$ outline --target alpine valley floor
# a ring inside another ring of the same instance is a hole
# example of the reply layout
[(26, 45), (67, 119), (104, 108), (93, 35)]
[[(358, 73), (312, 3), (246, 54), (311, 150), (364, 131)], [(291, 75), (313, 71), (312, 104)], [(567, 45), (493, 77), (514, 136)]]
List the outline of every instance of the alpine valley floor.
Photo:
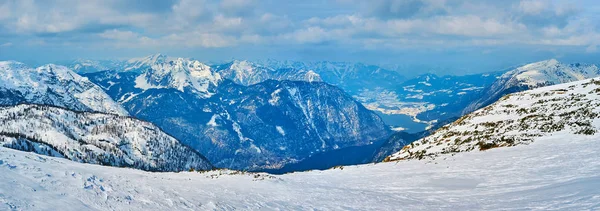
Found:
[(0, 210), (148, 210), (204, 210), (259, 209), (306, 210), (310, 209), (327, 210), (562, 210), (600, 210), (600, 153), (600, 135), (588, 136), (556, 133), (551, 136), (541, 137), (531, 144), (483, 151), (474, 151), (439, 157), (435, 160), (415, 160), (345, 167), (331, 170), (294, 173), (277, 176), (265, 174), (244, 174), (228, 170), (206, 172), (154, 173), (130, 169), (99, 166), (74, 162), (0, 147)]

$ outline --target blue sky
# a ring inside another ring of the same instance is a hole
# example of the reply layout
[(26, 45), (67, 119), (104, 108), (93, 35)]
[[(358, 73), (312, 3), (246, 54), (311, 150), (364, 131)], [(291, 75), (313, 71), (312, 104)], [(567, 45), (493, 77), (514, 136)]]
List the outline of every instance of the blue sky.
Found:
[(76, 58), (107, 59), (137, 57), (158, 52), (174, 56), (191, 57), (204, 61), (224, 61), (232, 59), (268, 59), (352, 61), (414, 67), (458, 74), (491, 71), (504, 67), (553, 57), (566, 62), (598, 63), (600, 39), (600, 4), (593, 0), (358, 0), (225, 0), (221, 1), (199, 0), (165, 0), (157, 1), (135, 0), (0, 0), (0, 59), (42, 63)]

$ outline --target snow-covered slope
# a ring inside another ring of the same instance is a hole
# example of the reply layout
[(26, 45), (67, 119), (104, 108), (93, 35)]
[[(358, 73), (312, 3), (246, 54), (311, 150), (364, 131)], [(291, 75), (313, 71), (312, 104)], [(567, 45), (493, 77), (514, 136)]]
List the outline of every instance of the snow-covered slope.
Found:
[(318, 81), (322, 81), (320, 75), (311, 70), (302, 69), (284, 68), (277, 69), (261, 65), (244, 60), (244, 61), (235, 60), (235, 61), (226, 64), (214, 66), (214, 69), (224, 78), (230, 79), (236, 83), (247, 86), (270, 80), (282, 80), (305, 81), (309, 82)]
[(546, 137), (531, 144), (482, 152), (477, 151), (459, 154), (444, 160), (429, 161), (415, 160), (347, 167), (323, 171), (313, 171), (274, 176), (259, 174), (245, 174), (226, 171), (166, 173), (152, 173), (129, 169), (89, 165), (28, 153), (16, 151), (0, 147), (0, 210), (215, 210), (597, 210), (600, 206), (600, 136), (579, 136), (567, 137)]
[(13, 105), (19, 103), (28, 103), (45, 104), (83, 111), (94, 111), (124, 115), (128, 115), (128, 113), (99, 87), (92, 83), (88, 79), (77, 74), (65, 67), (51, 64), (42, 66), (35, 69), (28, 67), (22, 63), (11, 61), (2, 61), (0, 64), (0, 105)]
[(577, 138), (581, 136), (592, 136), (598, 138), (598, 132), (600, 128), (600, 78), (596, 78), (556, 85), (508, 95), (491, 105), (467, 115), (448, 125), (441, 128), (429, 136), (404, 147), (401, 151), (391, 156), (386, 160), (413, 159), (420, 159), (430, 157), (435, 157), (441, 154), (455, 154), (461, 152), (477, 150), (485, 150), (498, 147), (507, 147), (530, 143), (542, 139), (554, 136), (561, 136), (565, 138)]
[(185, 146), (150, 123), (127, 117), (108, 114), (77, 112), (56, 107), (41, 105), (22, 104), (16, 106), (0, 107), (0, 145), (17, 149), (36, 152), (42, 154), (65, 158), (80, 162), (125, 167), (129, 167), (153, 171), (178, 171), (191, 169), (212, 169), (211, 164), (201, 155), (190, 148)]
[(545, 86), (587, 79), (600, 76), (600, 69), (595, 65), (579, 64), (581, 63), (571, 64), (563, 64), (554, 59), (551, 59), (525, 65), (503, 74), (500, 78), (484, 91), (483, 97), (467, 106), (463, 113), (468, 113), (488, 105), (494, 102), (507, 94)]

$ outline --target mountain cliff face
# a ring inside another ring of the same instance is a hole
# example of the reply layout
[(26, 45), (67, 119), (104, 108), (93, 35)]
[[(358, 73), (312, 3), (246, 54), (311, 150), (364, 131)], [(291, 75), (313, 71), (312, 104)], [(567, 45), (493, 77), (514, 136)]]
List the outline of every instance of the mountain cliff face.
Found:
[(79, 112), (56, 107), (41, 105), (22, 104), (17, 106), (0, 107), (0, 145), (6, 147), (58, 157), (62, 157), (79, 162), (124, 167), (128, 167), (151, 171), (181, 171), (191, 169), (209, 170), (213, 167), (203, 156), (190, 148), (181, 144), (174, 138), (168, 135), (152, 124), (128, 117), (98, 113)]
[(182, 65), (172, 61), (152, 65), (144, 71), (137, 73), (133, 71), (114, 73), (101, 72), (86, 75), (106, 90), (114, 99), (119, 101), (132, 115), (156, 124), (180, 140), (208, 157), (216, 166), (238, 169), (250, 169), (279, 168), (288, 163), (298, 162), (311, 154), (344, 147), (365, 145), (377, 140), (384, 139), (389, 133), (387, 127), (376, 114), (366, 109), (340, 89), (321, 82), (267, 80), (253, 85), (244, 86), (227, 79), (223, 79), (219, 72), (190, 60), (178, 59)]
[(600, 70), (596, 65), (578, 64), (564, 64), (552, 59), (525, 65), (505, 73), (495, 82), (486, 89), (480, 99), (472, 103), (464, 109), (463, 113), (468, 113), (488, 105), (498, 100), (504, 95), (517, 92), (545, 86), (587, 79), (600, 76)]
[(588, 136), (596, 134), (600, 129), (600, 78), (556, 85), (508, 95), (491, 105), (464, 116), (451, 124), (444, 126), (431, 135), (404, 147), (402, 150), (385, 159), (390, 160), (433, 158), (445, 154), (452, 154), (475, 150), (485, 150), (497, 147), (508, 147), (523, 144), (527, 144), (547, 137), (564, 135), (573, 136)]
[(99, 87), (87, 79), (75, 73), (64, 66), (51, 65), (45, 65), (34, 69), (28, 67), (22, 63), (11, 61), (0, 62), (0, 105), (14, 105), (20, 103), (31, 103), (52, 105), (82, 111), (95, 111), (120, 115), (128, 115), (128, 113)]

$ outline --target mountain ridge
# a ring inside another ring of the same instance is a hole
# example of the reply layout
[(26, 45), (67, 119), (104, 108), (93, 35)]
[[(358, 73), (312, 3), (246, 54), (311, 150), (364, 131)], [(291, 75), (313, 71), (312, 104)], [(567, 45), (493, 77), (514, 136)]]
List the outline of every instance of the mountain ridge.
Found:
[[(133, 115), (141, 119), (155, 123), (183, 142), (193, 147), (211, 160), (216, 166), (243, 169), (277, 168), (288, 162), (296, 162), (313, 153), (340, 147), (364, 145), (373, 141), (385, 138), (389, 134), (389, 130), (377, 115), (368, 110), (341, 89), (322, 82), (312, 82), (288, 80), (275, 80), (268, 78), (258, 83), (246, 86), (225, 78), (214, 83), (210, 82), (204, 95), (198, 95), (192, 90), (169, 84), (174, 80), (163, 80), (164, 76), (177, 72), (177, 66), (167, 65), (175, 62), (172, 60), (162, 64), (155, 64), (140, 72), (135, 71), (119, 72), (100, 72), (85, 75), (98, 84)], [(156, 78), (155, 82), (166, 82), (158, 86), (151, 86), (146, 89), (138, 83), (140, 78), (146, 80)], [(219, 71), (203, 65), (205, 74), (201, 77), (220, 78)], [(199, 64), (197, 61), (178, 58), (174, 61), (187, 61), (180, 63)], [(153, 70), (158, 67), (163, 69)]]
[(116, 114), (125, 116), (129, 114), (99, 87), (94, 83), (63, 66), (51, 64), (44, 65), (34, 69), (22, 63), (14, 61), (2, 61), (0, 64), (0, 92), (4, 93), (1, 102), (5, 105), (11, 105), (23, 102), (54, 105), (81, 111), (97, 111)]
[(28, 104), (0, 107), (0, 111), (3, 115), (0, 119), (0, 144), (6, 147), (69, 159), (77, 162), (135, 168), (150, 171), (183, 171), (191, 168), (196, 169), (208, 170), (213, 168), (204, 156), (184, 145), (152, 124), (134, 118), (96, 112), (75, 111), (55, 106)]
[(600, 129), (600, 78), (594, 78), (574, 82), (555, 85), (507, 95), (498, 101), (488, 106), (466, 115), (451, 124), (442, 127), (431, 135), (406, 146), (400, 151), (386, 158), (386, 161), (409, 159), (435, 158), (439, 156), (459, 153), (476, 150), (482, 151), (498, 147), (507, 147), (531, 143), (538, 139), (558, 134), (569, 134), (573, 136), (594, 136)]
[(463, 111), (463, 115), (490, 104), (507, 94), (545, 86), (552, 85), (586, 79), (594, 77), (600, 76), (600, 70), (596, 65), (590, 64), (591, 65), (577, 63), (573, 64), (564, 64), (555, 59), (551, 59), (527, 64), (505, 73), (495, 82), (484, 91), (484, 96), (480, 99), (470, 104)]

